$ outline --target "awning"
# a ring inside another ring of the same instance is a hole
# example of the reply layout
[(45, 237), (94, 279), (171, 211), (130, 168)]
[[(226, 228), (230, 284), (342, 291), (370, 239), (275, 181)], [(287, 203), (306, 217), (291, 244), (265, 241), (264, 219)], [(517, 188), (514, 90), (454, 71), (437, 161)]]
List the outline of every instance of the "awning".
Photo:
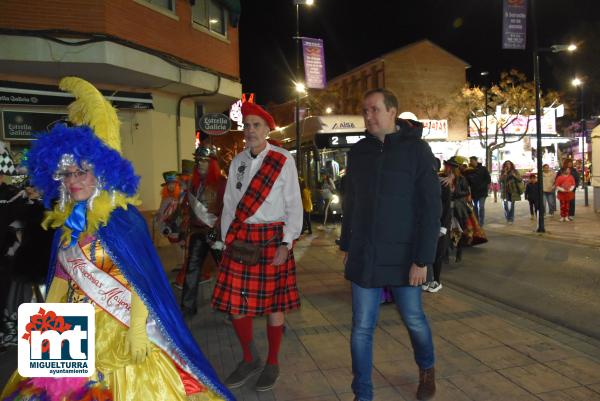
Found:
[[(59, 90), (57, 86), (25, 83), (6, 81), (0, 81), (0, 105), (54, 106), (62, 106), (70, 104), (74, 98), (71, 94)], [(119, 91), (113, 91), (101, 90), (101, 93), (118, 109), (153, 109), (152, 95), (149, 93), (143, 93)]]

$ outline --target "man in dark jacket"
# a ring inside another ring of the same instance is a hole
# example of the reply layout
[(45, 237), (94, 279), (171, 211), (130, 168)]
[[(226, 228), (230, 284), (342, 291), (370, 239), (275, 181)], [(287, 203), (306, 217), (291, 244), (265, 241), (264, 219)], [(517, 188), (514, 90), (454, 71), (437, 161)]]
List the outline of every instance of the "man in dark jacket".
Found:
[(465, 174), (470, 186), (474, 212), (478, 219), (480, 226), (484, 226), (485, 210), (485, 202), (488, 195), (488, 188), (491, 181), (490, 175), (486, 167), (479, 163), (476, 156), (470, 156), (470, 168), (466, 170)]
[(339, 248), (345, 252), (345, 277), (352, 282), (353, 316), (351, 343), (353, 379), (352, 388), (357, 401), (369, 401), (373, 400), (372, 371), (372, 344), (383, 286), (389, 286), (401, 315), (410, 335), (415, 359), (420, 371), (417, 400), (430, 399), (435, 394), (434, 351), (431, 332), (421, 304), (421, 285), (426, 281), (427, 269), (434, 261), (441, 216), (440, 185), (436, 174), (434, 157), (428, 144), (421, 139), (422, 124), (407, 120), (395, 120), (398, 113), (398, 103), (394, 93), (384, 89), (376, 89), (365, 93), (363, 100), (363, 115), (368, 135), (352, 147), (349, 153), (345, 190), (344, 217)]

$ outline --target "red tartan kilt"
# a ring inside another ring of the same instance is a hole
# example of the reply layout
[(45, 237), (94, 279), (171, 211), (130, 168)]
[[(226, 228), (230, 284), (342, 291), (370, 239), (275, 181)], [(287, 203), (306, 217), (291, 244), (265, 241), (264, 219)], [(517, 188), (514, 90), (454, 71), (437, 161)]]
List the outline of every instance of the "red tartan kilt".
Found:
[(267, 262), (272, 260), (283, 237), (283, 223), (270, 223), (266, 224), (243, 224), (235, 238), (254, 244), (264, 244), (275, 236), (276, 238), (264, 247), (258, 264), (252, 265), (245, 265), (231, 259), (226, 249), (223, 254), (212, 299), (212, 308), (234, 315), (258, 316), (272, 313), (292, 310), (300, 307), (300, 298), (296, 283), (296, 273), (294, 257), (291, 251), (287, 262), (279, 266), (274, 266)]

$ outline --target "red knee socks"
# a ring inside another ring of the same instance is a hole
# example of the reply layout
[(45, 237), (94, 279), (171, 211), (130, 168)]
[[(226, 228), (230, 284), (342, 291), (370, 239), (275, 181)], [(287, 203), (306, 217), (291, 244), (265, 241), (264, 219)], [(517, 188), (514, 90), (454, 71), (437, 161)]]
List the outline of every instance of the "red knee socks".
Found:
[(278, 365), (278, 355), (282, 338), (283, 332), (283, 325), (275, 326), (271, 326), (267, 324), (267, 336), (269, 347), (268, 355), (267, 360), (267, 364)]
[(238, 319), (232, 319), (232, 324), (241, 346), (243, 351), (243, 357), (244, 361), (249, 362), (253, 361), (254, 357), (251, 350), (251, 344), (253, 337), (253, 333), (252, 324), (253, 322), (252, 317), (243, 317)]

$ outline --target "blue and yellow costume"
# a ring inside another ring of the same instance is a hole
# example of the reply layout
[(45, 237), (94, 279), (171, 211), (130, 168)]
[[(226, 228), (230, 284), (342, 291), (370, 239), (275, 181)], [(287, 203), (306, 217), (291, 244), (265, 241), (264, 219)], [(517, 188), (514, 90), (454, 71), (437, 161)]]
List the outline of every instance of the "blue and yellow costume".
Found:
[[(59, 198), (54, 210), (48, 212), (44, 225), (58, 228), (54, 240), (48, 282), (48, 302), (93, 302), (70, 278), (59, 262), (61, 253), (72, 247), (78, 247), (95, 268), (107, 273), (126, 287), (132, 294), (130, 323), (129, 327), (95, 304), (96, 314), (96, 373), (76, 392), (63, 392), (59, 401), (83, 400), (96, 401), (118, 400), (161, 401), (181, 400), (234, 401), (234, 397), (220, 381), (193, 338), (183, 319), (149, 234), (145, 220), (135, 207), (139, 177), (135, 176), (131, 163), (120, 155), (118, 121), (114, 109), (91, 84), (78, 78), (69, 77), (62, 80), (60, 87), (73, 93), (77, 99), (70, 107), (69, 118), (74, 127), (58, 125), (35, 141), (29, 154), (28, 166), (33, 184), (43, 192), (46, 207)], [(66, 165), (84, 166), (92, 171), (98, 182), (95, 193), (87, 201), (73, 202), (56, 173)], [(128, 349), (136, 311), (143, 311), (143, 332), (146, 326), (146, 318), (155, 322), (170, 351), (166, 351), (150, 340), (143, 361), (135, 361)], [(39, 380), (22, 378), (15, 372), (0, 396), (2, 400), (21, 401), (54, 400)], [(140, 305), (136, 308), (135, 297)]]

